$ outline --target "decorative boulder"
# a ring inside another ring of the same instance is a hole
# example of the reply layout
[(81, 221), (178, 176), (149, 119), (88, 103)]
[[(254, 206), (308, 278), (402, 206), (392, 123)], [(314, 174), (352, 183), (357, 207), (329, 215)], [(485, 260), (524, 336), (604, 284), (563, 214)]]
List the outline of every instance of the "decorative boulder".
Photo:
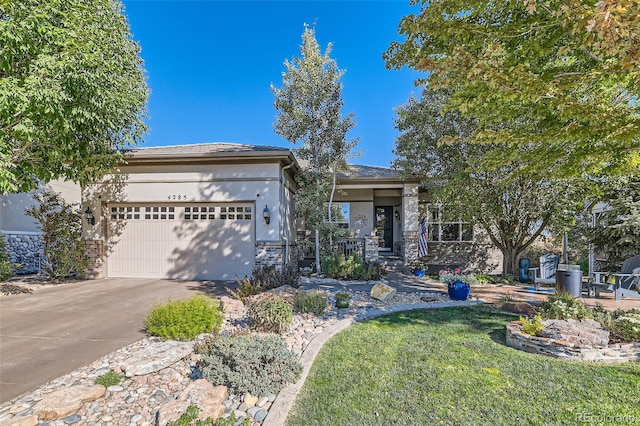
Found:
[(225, 296), (220, 298), (220, 305), (221, 309), (225, 312), (239, 312), (244, 309), (244, 305), (242, 301)]
[(386, 301), (390, 300), (395, 296), (397, 291), (394, 287), (381, 283), (377, 283), (372, 289), (370, 295), (374, 299), (382, 301)]
[(569, 319), (567, 320), (547, 320), (543, 321), (544, 329), (538, 333), (539, 336), (557, 340), (564, 341), (579, 347), (603, 347), (609, 344), (609, 331), (603, 328), (601, 324), (591, 319), (577, 320)]
[(513, 313), (517, 314), (530, 316), (531, 315), (535, 315), (537, 312), (536, 308), (530, 304), (526, 302), (505, 302), (502, 306), (502, 310)]
[(54, 420), (61, 419), (78, 410), (84, 402), (93, 401), (103, 396), (106, 390), (104, 386), (96, 384), (97, 385), (78, 385), (56, 390), (48, 394), (44, 394), (42, 399), (37, 403), (34, 408), (37, 413), (40, 420)]

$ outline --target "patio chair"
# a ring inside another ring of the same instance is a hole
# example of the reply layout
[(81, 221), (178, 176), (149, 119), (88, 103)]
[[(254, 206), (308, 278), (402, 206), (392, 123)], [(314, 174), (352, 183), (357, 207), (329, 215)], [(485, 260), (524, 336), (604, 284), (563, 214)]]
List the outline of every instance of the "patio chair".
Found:
[(535, 288), (538, 284), (551, 284), (555, 285), (556, 281), (555, 275), (557, 271), (560, 259), (557, 255), (549, 253), (540, 257), (540, 268), (529, 268), (529, 271), (533, 274), (532, 279)]
[[(640, 283), (640, 254), (624, 260), (620, 272), (615, 273), (609, 272), (594, 272), (594, 279), (590, 286), (590, 291), (595, 289), (595, 296), (598, 297), (601, 290), (610, 291), (614, 292), (616, 301), (624, 297), (640, 297), (638, 290)], [(615, 280), (614, 284), (608, 284), (603, 278), (603, 276), (613, 276)]]

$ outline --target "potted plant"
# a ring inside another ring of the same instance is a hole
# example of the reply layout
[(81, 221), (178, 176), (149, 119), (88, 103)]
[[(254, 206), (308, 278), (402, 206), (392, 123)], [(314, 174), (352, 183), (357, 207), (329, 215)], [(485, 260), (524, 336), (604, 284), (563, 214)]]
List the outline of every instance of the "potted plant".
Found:
[(440, 281), (447, 284), (448, 295), (453, 300), (467, 300), (470, 295), (470, 285), (469, 281), (473, 281), (473, 275), (462, 275), (460, 268), (456, 268), (452, 271), (446, 269), (440, 270), (439, 273)]
[(335, 296), (336, 302), (335, 304), (337, 308), (345, 308), (349, 307), (349, 294), (345, 292), (337, 292)]
[(421, 261), (417, 261), (411, 270), (416, 277), (424, 277), (426, 273), (427, 267), (425, 263)]

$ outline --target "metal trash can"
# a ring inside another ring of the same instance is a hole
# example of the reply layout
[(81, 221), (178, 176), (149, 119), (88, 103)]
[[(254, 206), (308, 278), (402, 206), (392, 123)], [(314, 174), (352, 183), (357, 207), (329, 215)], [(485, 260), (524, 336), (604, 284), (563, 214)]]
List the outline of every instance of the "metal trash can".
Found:
[(581, 297), (582, 289), (582, 272), (579, 265), (559, 264), (556, 273), (556, 292), (562, 292), (567, 293), (576, 298)]

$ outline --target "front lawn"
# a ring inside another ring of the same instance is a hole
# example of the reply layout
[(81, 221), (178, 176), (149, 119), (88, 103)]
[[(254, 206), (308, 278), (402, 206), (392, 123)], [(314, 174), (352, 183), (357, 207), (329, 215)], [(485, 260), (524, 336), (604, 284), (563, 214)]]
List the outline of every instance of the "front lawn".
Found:
[(609, 365), (585, 364), (525, 353), (508, 347), (504, 344), (505, 326), (513, 317), (481, 307), (464, 308), (420, 310), (390, 315), (354, 325), (330, 340), (318, 356), (287, 420), (287, 425), (419, 425), (454, 424), (467, 425), (528, 424), (532, 425), (626, 423), (640, 422), (640, 363)]

